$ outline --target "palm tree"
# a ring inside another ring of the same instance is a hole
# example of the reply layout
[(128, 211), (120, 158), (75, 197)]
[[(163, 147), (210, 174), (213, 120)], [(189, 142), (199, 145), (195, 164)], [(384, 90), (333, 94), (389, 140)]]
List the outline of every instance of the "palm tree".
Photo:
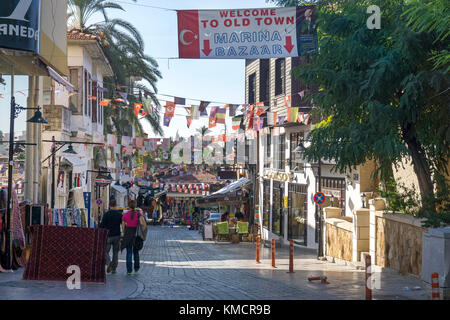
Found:
[[(144, 42), (138, 30), (130, 23), (121, 19), (109, 19), (107, 15), (107, 9), (125, 10), (118, 4), (111, 1), (101, 0), (69, 0), (69, 28), (77, 28), (82, 32), (97, 35), (101, 40), (103, 49), (111, 64), (114, 71), (114, 78), (108, 86), (111, 92), (115, 92), (116, 85), (130, 85), (128, 100), (132, 103), (125, 111), (118, 114), (120, 119), (125, 118), (133, 127), (138, 135), (142, 136), (144, 131), (138, 117), (133, 111), (134, 102), (143, 103), (143, 110), (147, 112), (146, 119), (155, 133), (162, 134), (162, 129), (160, 125), (158, 112), (151, 112), (149, 102), (142, 99), (142, 94), (137, 99), (134, 95), (133, 85), (141, 92), (148, 93), (152, 92), (142, 83), (135, 84), (131, 81), (132, 77), (146, 80), (150, 85), (155, 93), (157, 92), (156, 83), (161, 76), (157, 62), (152, 58), (144, 53)], [(122, 131), (119, 126), (124, 122), (114, 121), (113, 117), (118, 113), (114, 110), (106, 109), (105, 116), (113, 121), (106, 126), (107, 132), (113, 133)], [(90, 25), (89, 21), (95, 13), (101, 13), (104, 20)], [(154, 94), (151, 94), (151, 99), (159, 110), (160, 105)]]
[(202, 128), (197, 129), (197, 132), (200, 133), (201, 137), (202, 158), (202, 162), (204, 163), (204, 138), (206, 134), (211, 132), (208, 127), (204, 126), (200, 127)]

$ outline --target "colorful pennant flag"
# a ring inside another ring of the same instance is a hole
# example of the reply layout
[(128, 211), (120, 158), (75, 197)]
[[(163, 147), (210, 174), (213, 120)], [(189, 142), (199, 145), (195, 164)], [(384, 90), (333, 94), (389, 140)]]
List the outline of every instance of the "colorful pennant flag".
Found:
[(272, 126), (277, 124), (278, 122), (277, 112), (267, 112), (267, 121), (269, 126)]
[(198, 120), (200, 116), (200, 113), (199, 106), (191, 106), (191, 119), (196, 120)]
[(291, 107), (291, 96), (289, 95), (284, 97), (284, 101), (285, 107), (289, 107), (287, 108)]
[(215, 127), (217, 122), (216, 115), (219, 108), (220, 107), (212, 107), (210, 112), (209, 121), (209, 128), (211, 128)]
[(298, 93), (302, 99), (304, 97), (305, 91), (304, 90), (299, 92)]
[(230, 104), (228, 105), (229, 107), (229, 115), (230, 117), (234, 117), (236, 113), (236, 108), (237, 110), (238, 105), (234, 104)]
[(241, 116), (236, 116), (238, 117), (233, 117), (232, 120), (232, 129), (235, 130), (239, 130), (243, 117)]
[(247, 120), (248, 124), (247, 129), (249, 130), (253, 128), (253, 122), (254, 110), (255, 106), (253, 105), (251, 105), (247, 115)]
[(226, 109), (224, 108), (218, 108), (217, 110), (216, 119), (216, 123), (219, 124), (225, 124), (226, 113)]
[(266, 110), (264, 108), (260, 107), (258, 107), (256, 114), (256, 116), (260, 117), (260, 116), (266, 112)]
[(127, 100), (127, 93), (125, 92), (117, 92), (122, 98), (123, 100)]
[(166, 110), (165, 112), (165, 116), (170, 117), (174, 117), (175, 108), (175, 104), (173, 102), (167, 101), (165, 106)]
[(183, 105), (187, 104), (186, 103), (186, 99), (185, 98), (175, 97), (174, 98), (174, 104)]
[(171, 121), (172, 117), (165, 115), (164, 116), (164, 126), (167, 126), (168, 127)]
[(200, 116), (208, 116), (206, 109), (206, 108), (209, 104), (211, 102), (205, 101), (201, 101), (201, 102), (199, 107), (200, 113), (201, 111)]
[(134, 106), (134, 113), (138, 116), (143, 105), (138, 103), (135, 103)]
[(101, 106), (109, 106), (109, 105), (111, 101), (110, 99), (104, 99), (98, 104)]
[(262, 118), (258, 117), (254, 117), (254, 125), (253, 129), (256, 131), (258, 131), (262, 129), (263, 127), (263, 123), (264, 123)]
[(287, 111), (287, 121), (290, 122), (297, 122), (298, 114), (298, 107), (289, 107)]
[(187, 123), (187, 127), (189, 128), (191, 124), (192, 120), (193, 119), (189, 116), (186, 116)]

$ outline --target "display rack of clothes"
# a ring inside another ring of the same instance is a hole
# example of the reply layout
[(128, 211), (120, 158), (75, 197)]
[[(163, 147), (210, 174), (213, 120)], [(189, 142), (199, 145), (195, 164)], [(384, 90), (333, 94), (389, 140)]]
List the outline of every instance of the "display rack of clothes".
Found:
[[(24, 229), (25, 231), (25, 204), (23, 203), (19, 204), (18, 198), (15, 184), (12, 189), (13, 207), (11, 211), (11, 221), (10, 225), (11, 229), (11, 233), (12, 251), (11, 249), (12, 263), (11, 267), (13, 271), (24, 266), (26, 262), (26, 251), (25, 253), (26, 246)], [(6, 215), (7, 197), (7, 187), (0, 189), (0, 272), (6, 272), (5, 268), (7, 264), (6, 253), (6, 229), (7, 219)]]
[(83, 227), (87, 227), (87, 213), (86, 209), (74, 208), (68, 208), (64, 209), (53, 209), (52, 211), (51, 220), (50, 224), (56, 226), (62, 226)]

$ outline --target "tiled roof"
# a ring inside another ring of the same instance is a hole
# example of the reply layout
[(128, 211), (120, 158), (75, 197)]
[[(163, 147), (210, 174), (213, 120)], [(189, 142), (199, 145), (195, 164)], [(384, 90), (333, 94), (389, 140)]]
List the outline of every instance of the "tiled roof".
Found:
[(67, 38), (71, 40), (100, 40), (100, 38), (98, 36), (86, 33), (84, 33), (77, 29), (74, 29), (67, 31)]

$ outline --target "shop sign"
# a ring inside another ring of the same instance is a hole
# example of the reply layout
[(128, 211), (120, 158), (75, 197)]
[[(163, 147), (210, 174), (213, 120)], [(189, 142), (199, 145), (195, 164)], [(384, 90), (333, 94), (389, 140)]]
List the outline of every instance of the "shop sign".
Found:
[(286, 181), (291, 182), (292, 177), (290, 173), (270, 171), (265, 176), (266, 179), (272, 179), (281, 181), (286, 182)]
[(40, 0), (2, 0), (0, 8), (0, 47), (13, 49), (30, 51), (39, 53), (40, 27)]
[(105, 186), (109, 185), (112, 181), (113, 180), (107, 177), (109, 176), (104, 176), (100, 175), (95, 179), (95, 183), (100, 186)]

